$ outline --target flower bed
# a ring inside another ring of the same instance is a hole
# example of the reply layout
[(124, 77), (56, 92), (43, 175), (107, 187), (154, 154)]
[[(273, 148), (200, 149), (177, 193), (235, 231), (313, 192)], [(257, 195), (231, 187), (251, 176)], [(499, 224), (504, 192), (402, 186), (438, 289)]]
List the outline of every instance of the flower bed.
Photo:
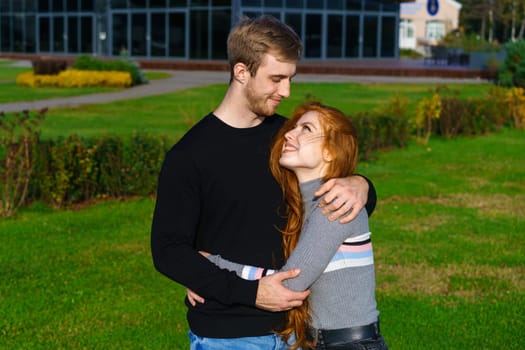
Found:
[(94, 71), (71, 69), (67, 69), (55, 75), (45, 75), (35, 74), (32, 72), (23, 73), (18, 76), (16, 80), (17, 84), (22, 86), (35, 87), (49, 86), (69, 88), (78, 87), (120, 87), (124, 88), (132, 85), (132, 80), (129, 72), (109, 71)]

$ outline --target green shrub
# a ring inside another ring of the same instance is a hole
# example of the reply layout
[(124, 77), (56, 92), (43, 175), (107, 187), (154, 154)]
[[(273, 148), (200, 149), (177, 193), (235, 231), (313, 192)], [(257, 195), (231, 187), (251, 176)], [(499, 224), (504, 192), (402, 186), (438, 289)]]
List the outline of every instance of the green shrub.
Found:
[(13, 215), (26, 201), (28, 190), (33, 168), (33, 159), (32, 155), (33, 149), (37, 146), (40, 134), (37, 128), (38, 124), (43, 121), (47, 109), (43, 109), (35, 113), (31, 113), (26, 110), (21, 113), (15, 113), (9, 116), (0, 111), (0, 217)]
[(500, 50), (501, 48), (499, 43), (495, 41), (491, 42), (487, 41), (475, 34), (465, 34), (462, 30), (459, 29), (449, 32), (440, 42), (442, 45), (453, 48), (460, 48), (466, 52), (495, 52)]
[(424, 57), (425, 56), (421, 53), (415, 50), (411, 49), (400, 49), (399, 54), (400, 57), (404, 57), (412, 59), (420, 59)]
[(525, 88), (525, 40), (519, 40), (514, 42), (510, 42), (507, 46), (507, 53), (501, 70), (499, 74), (499, 81), (502, 86), (509, 87), (513, 86)]
[(158, 173), (167, 148), (167, 142), (164, 138), (136, 134), (127, 140), (114, 136), (106, 136), (99, 138), (85, 139), (75, 135), (55, 140), (41, 141), (36, 148), (34, 154), (34, 169), (30, 184), (30, 199), (34, 201), (38, 200), (57, 208), (67, 207), (73, 204), (108, 197), (115, 197), (119, 198), (137, 195), (145, 196), (154, 194)]
[(62, 59), (53, 58), (49, 57), (41, 57), (36, 59), (32, 60), (32, 65), (33, 71), (35, 75), (57, 75), (62, 71), (66, 70), (67, 66), (67, 62)]
[(102, 60), (86, 55), (80, 55), (74, 63), (73, 68), (81, 70), (108, 71), (113, 71), (128, 72), (132, 79), (132, 85), (144, 84), (148, 82), (148, 81), (144, 73), (140, 68), (138, 63), (127, 58), (123, 57), (113, 60)]
[(89, 200), (96, 196), (97, 187), (96, 178), (98, 170), (93, 163), (93, 155), (96, 145), (90, 140), (83, 140), (75, 134), (64, 139), (41, 141), (35, 152), (35, 158), (34, 175), (31, 181), (31, 191), (32, 199), (38, 199), (56, 208), (60, 208), (83, 201)]
[(364, 160), (368, 160), (372, 158), (374, 151), (381, 149), (390, 149), (396, 147), (404, 147), (408, 141), (409, 137), (408, 126), (408, 119), (400, 120), (395, 116), (391, 114), (380, 114), (377, 112), (363, 112), (348, 116), (356, 128), (358, 141), (359, 155), (360, 159)]
[(460, 134), (464, 129), (465, 124), (468, 119), (468, 116), (470, 109), (467, 102), (456, 97), (443, 97), (441, 100), (441, 113), (439, 118), (435, 120), (435, 128), (434, 132), (438, 135), (448, 138), (453, 138)]

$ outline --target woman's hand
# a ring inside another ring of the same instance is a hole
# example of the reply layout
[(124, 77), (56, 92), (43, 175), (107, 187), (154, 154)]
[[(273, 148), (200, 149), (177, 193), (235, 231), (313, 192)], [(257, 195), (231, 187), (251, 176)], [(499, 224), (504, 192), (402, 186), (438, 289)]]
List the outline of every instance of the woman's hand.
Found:
[(189, 301), (192, 306), (194, 307), (198, 304), (197, 303), (203, 304), (205, 301), (205, 299), (199, 295), (188, 288), (186, 288), (188, 301)]
[[(191, 305), (195, 307), (197, 303), (201, 303), (201, 304), (205, 302), (205, 299), (190, 289), (186, 287), (188, 301), (189, 301)], [(205, 257), (209, 256), (210, 254), (204, 251), (198, 251), (199, 253)]]

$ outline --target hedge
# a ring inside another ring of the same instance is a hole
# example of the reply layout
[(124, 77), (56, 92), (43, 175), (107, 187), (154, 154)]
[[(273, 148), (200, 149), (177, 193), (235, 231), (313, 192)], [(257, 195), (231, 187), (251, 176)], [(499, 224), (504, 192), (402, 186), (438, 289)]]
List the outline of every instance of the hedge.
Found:
[[(12, 215), (18, 206), (40, 201), (56, 208), (63, 208), (75, 204), (109, 197), (116, 198), (154, 195), (157, 183), (157, 178), (165, 153), (170, 145), (165, 137), (138, 134), (125, 138), (106, 136), (95, 138), (83, 138), (76, 135), (52, 140), (40, 140), (37, 125), (42, 121), (45, 109), (33, 116), (27, 111), (8, 116), (0, 113), (0, 182), (3, 186), (0, 196), (0, 216)], [(425, 143), (430, 135), (449, 138), (465, 135), (477, 135), (499, 130), (505, 126), (525, 128), (525, 90), (517, 87), (509, 89), (494, 87), (486, 97), (461, 99), (456, 95), (443, 92), (443, 88), (436, 89), (429, 98), (423, 98), (418, 104), (415, 119), (408, 119), (409, 104), (403, 96), (395, 96), (380, 110), (349, 115), (356, 127), (358, 134), (360, 159), (370, 159), (376, 150), (403, 147), (415, 136), (418, 141)]]
[(76, 135), (61, 139), (54, 140), (40, 141), (36, 147), (33, 157), (33, 175), (29, 186), (28, 201), (42, 201), (56, 208), (61, 208), (85, 201), (109, 197), (147, 196), (155, 193), (158, 172), (168, 146), (166, 139), (162, 137), (139, 134), (135, 134), (131, 138), (125, 139), (113, 136), (106, 136), (99, 138), (82, 138)]

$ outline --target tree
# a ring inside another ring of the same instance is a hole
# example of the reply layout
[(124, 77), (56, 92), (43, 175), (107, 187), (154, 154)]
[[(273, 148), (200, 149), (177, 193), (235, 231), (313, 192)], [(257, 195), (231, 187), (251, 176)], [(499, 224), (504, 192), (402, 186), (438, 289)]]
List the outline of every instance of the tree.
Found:
[(491, 42), (496, 40), (500, 42), (513, 41), (525, 35), (525, 0), (461, 0), (462, 8), (460, 16), (460, 23), (466, 33), (477, 33), (481, 39)]

